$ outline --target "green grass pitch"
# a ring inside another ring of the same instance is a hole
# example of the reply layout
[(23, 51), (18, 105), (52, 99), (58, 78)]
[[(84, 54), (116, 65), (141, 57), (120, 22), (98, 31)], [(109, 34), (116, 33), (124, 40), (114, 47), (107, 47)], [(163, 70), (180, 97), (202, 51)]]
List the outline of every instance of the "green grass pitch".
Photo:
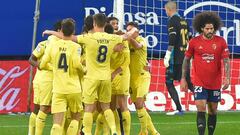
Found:
[[(181, 116), (166, 116), (165, 113), (150, 113), (153, 122), (155, 126), (161, 134), (162, 135), (197, 135), (196, 122), (196, 114), (195, 112), (191, 112)], [(29, 115), (0, 115), (0, 135), (27, 135), (28, 127), (28, 123)], [(219, 112), (218, 115), (218, 121), (217, 126), (215, 131), (215, 135), (240, 135), (240, 112)], [(138, 121), (136, 113), (131, 113), (132, 119), (131, 131), (131, 135), (137, 135), (139, 131), (140, 127), (139, 121)], [(49, 135), (52, 124), (52, 116), (50, 115), (47, 119), (46, 125), (44, 131), (44, 135)], [(207, 135), (207, 127), (206, 129), (206, 135)]]

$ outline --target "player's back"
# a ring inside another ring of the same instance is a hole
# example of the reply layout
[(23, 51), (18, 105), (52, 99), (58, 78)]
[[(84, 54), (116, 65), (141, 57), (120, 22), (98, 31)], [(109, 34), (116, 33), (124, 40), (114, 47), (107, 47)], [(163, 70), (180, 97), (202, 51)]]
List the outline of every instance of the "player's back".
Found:
[(50, 55), (53, 66), (53, 72), (54, 76), (53, 83), (53, 92), (61, 93), (64, 94), (77, 93), (81, 92), (81, 89), (79, 81), (79, 77), (77, 73), (77, 69), (82, 69), (81, 65), (80, 60), (81, 49), (79, 45), (69, 40), (60, 40), (53, 43), (51, 43), (51, 48)]
[(86, 55), (86, 64), (87, 72), (85, 77), (88, 78), (96, 80), (109, 80), (111, 79), (110, 62), (111, 54), (112, 56), (114, 46), (118, 44), (118, 43), (122, 43), (122, 39), (120, 36), (111, 34), (108, 34), (104, 32), (94, 32), (96, 33), (91, 33), (84, 35), (82, 35), (78, 36), (78, 43), (84, 43), (85, 47)]
[(176, 38), (174, 46), (174, 63), (177, 64), (182, 64), (183, 59), (184, 57), (184, 53), (186, 50), (189, 38), (189, 28), (187, 23), (186, 20), (178, 15), (174, 15), (174, 16), (170, 18), (168, 27), (169, 31), (169, 35), (171, 32), (175, 32), (176, 34)]

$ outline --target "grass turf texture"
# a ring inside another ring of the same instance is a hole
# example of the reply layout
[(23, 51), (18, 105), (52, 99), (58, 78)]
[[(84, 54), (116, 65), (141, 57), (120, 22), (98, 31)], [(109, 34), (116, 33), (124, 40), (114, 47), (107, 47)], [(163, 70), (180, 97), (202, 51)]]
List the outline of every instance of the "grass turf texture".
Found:
[[(161, 134), (162, 135), (197, 135), (196, 122), (196, 114), (195, 112), (191, 112), (189, 113), (185, 113), (185, 115), (181, 116), (166, 116), (165, 113), (150, 113), (153, 122), (155, 126)], [(27, 135), (28, 127), (28, 123), (29, 115), (0, 115), (0, 135)], [(215, 131), (215, 135), (240, 135), (240, 112), (219, 112), (218, 115), (218, 123)], [(132, 119), (131, 131), (131, 135), (137, 135), (139, 131), (140, 127), (139, 121), (138, 121), (136, 113), (131, 113)], [(52, 117), (51, 115), (47, 117), (46, 124), (43, 135), (49, 135), (52, 124)], [(207, 135), (207, 127), (206, 129), (206, 133), (205, 134)]]

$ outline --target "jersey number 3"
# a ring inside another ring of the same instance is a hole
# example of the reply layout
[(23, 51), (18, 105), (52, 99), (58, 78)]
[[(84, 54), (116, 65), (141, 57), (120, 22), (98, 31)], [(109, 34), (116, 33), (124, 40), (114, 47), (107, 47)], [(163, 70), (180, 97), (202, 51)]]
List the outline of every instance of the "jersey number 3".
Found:
[(97, 60), (100, 64), (101, 63), (105, 62), (106, 58), (106, 57), (108, 50), (107, 46), (102, 45), (100, 46), (99, 47), (98, 51)]
[(66, 53), (61, 53), (60, 56), (58, 63), (58, 69), (64, 69), (64, 72), (67, 72), (68, 67), (67, 62)]

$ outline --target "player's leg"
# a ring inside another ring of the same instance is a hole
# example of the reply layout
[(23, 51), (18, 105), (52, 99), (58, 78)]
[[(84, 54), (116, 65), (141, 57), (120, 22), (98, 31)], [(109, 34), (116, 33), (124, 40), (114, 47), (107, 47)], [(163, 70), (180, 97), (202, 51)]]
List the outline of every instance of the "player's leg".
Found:
[(83, 110), (81, 96), (82, 96), (81, 93), (73, 93), (75, 94), (70, 94), (67, 96), (68, 104), (69, 109), (70, 107), (71, 114), (71, 118), (72, 118), (68, 128), (67, 131), (67, 135), (76, 135), (78, 132), (79, 126), (80, 116), (80, 112)]
[(40, 104), (39, 97), (39, 85), (37, 83), (33, 83), (34, 97), (33, 101), (34, 103), (34, 111), (30, 114), (29, 121), (29, 126), (28, 135), (35, 135), (35, 134), (36, 118), (40, 107), (39, 102)]
[(118, 95), (117, 97), (119, 106), (121, 110), (122, 114), (122, 121), (123, 125), (124, 135), (130, 135), (131, 118), (131, 116), (129, 110), (127, 106), (127, 102), (128, 96), (126, 95)]
[(129, 91), (132, 102), (134, 103), (137, 110), (137, 114), (140, 122), (141, 128), (140, 134), (142, 130), (144, 132), (146, 133), (147, 131), (147, 124), (146, 122), (147, 120), (145, 116), (146, 116), (144, 109), (143, 110), (141, 103), (138, 107), (138, 109), (135, 103), (137, 102), (137, 88), (136, 90), (137, 84), (136, 86), (137, 82), (134, 82), (137, 80), (135, 80), (136, 78), (131, 77), (130, 85), (130, 89)]
[(117, 134), (116, 129), (116, 127), (114, 115), (111, 109), (110, 110), (111, 94), (112, 96), (111, 81), (109, 80), (103, 80), (102, 82), (101, 80), (101, 84), (99, 88), (99, 97), (98, 95), (99, 99), (100, 105), (104, 115), (109, 127), (110, 127), (111, 131), (111, 133), (112, 135), (116, 135)]
[(206, 126), (206, 115), (205, 117), (206, 111), (206, 105), (208, 96), (207, 91), (203, 88), (199, 86), (195, 86), (194, 91), (195, 98), (195, 102), (197, 109), (197, 124), (198, 134), (200, 135), (204, 135)]
[(113, 83), (114, 85), (111, 86), (113, 86), (115, 85), (115, 87), (113, 87), (113, 94), (115, 94), (117, 98), (117, 103), (119, 107), (118, 112), (121, 112), (119, 113), (118, 113), (120, 118), (120, 122), (121, 130), (125, 135), (129, 135), (130, 133), (131, 118), (129, 110), (127, 105), (127, 101), (129, 93), (130, 79), (130, 72), (128, 68), (125, 68), (121, 74), (119, 74), (114, 78)]
[(63, 135), (66, 135), (67, 131), (68, 128), (72, 118), (71, 117), (71, 112), (69, 107), (68, 107), (66, 112), (64, 114), (64, 118), (62, 126), (63, 128)]
[(88, 79), (86, 78), (84, 81), (84, 86), (83, 84), (84, 89), (83, 90), (83, 96), (84, 108), (83, 125), (83, 131), (84, 135), (91, 135), (92, 130), (93, 118), (93, 113), (96, 109), (96, 99), (98, 99), (97, 92), (97, 88), (99, 87), (100, 81), (96, 80)]
[(115, 83), (114, 79), (115, 80), (114, 78), (112, 85), (112, 93), (110, 107), (114, 114), (115, 122), (116, 126), (117, 134), (121, 134), (120, 121), (119, 112), (118, 114), (117, 108), (118, 104), (117, 106), (117, 97), (115, 93), (116, 90), (115, 87), (114, 81)]
[(51, 131), (51, 135), (61, 135), (62, 134), (62, 130), (63, 130), (61, 125), (62, 125), (63, 120), (64, 116), (64, 112), (59, 112), (61, 113), (54, 113), (53, 116), (53, 125)]
[(39, 84), (39, 88), (40, 94), (39, 92), (40, 98), (40, 109), (37, 116), (36, 121), (36, 128), (35, 135), (42, 135), (45, 124), (46, 116), (47, 118), (47, 113), (49, 113), (50, 106), (52, 97), (52, 83), (51, 81), (49, 82), (42, 82), (40, 86)]
[(207, 121), (208, 129), (208, 135), (213, 135), (214, 133), (217, 121), (217, 112), (218, 102), (220, 102), (221, 98), (221, 94), (220, 90), (208, 90), (208, 94), (209, 96), (207, 102), (208, 100), (208, 123)]
[[(180, 103), (179, 97), (176, 89), (175, 88), (174, 84), (173, 83), (174, 79), (174, 75), (178, 73), (174, 71), (175, 70), (173, 69), (178, 67), (173, 67), (177, 65), (170, 64), (168, 68), (166, 70), (166, 81), (165, 83), (168, 91), (170, 95), (170, 96), (174, 102), (178, 111), (170, 112), (166, 114), (168, 115), (183, 114), (181, 113), (182, 111), (182, 107)], [(179, 72), (178, 74), (180, 74)]]
[(35, 135), (35, 131), (36, 121), (37, 114), (39, 109), (39, 105), (38, 104), (34, 104), (34, 110), (35, 111), (31, 112), (29, 119), (29, 126), (28, 135)]
[(66, 94), (53, 93), (51, 109), (51, 111), (53, 115), (53, 125), (51, 131), (51, 135), (62, 135), (63, 130), (62, 123), (63, 125), (64, 115), (65, 111), (66, 113), (67, 103)]

